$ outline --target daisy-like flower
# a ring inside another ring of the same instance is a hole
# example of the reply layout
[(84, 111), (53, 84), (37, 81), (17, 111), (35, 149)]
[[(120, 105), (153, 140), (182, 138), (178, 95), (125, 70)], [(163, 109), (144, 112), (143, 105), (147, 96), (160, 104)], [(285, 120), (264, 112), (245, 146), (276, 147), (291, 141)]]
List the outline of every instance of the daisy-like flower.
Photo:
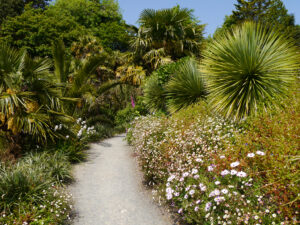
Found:
[(225, 199), (225, 198), (221, 196), (217, 196), (219, 197), (214, 198), (214, 201), (218, 203), (226, 200)]
[(241, 164), (237, 161), (232, 163), (229, 165), (233, 168), (238, 166), (239, 165)]
[(171, 198), (173, 197), (171, 193), (167, 193), (166, 196), (167, 200), (173, 199)]
[(222, 182), (219, 181), (216, 181), (215, 184), (218, 185)]
[(192, 174), (194, 174), (198, 173), (198, 170), (196, 169), (192, 169)]
[(246, 177), (247, 175), (245, 172), (241, 171), (237, 173), (237, 176), (240, 177)]
[(252, 158), (256, 155), (253, 153), (249, 153), (248, 152), (247, 157)]
[(209, 211), (212, 205), (212, 203), (211, 202), (207, 202), (205, 206), (205, 211)]
[(208, 168), (207, 168), (209, 172), (213, 171), (214, 170), (213, 166), (208, 166)]
[(222, 155), (221, 154), (220, 159), (224, 159), (225, 157), (226, 156)]
[(225, 176), (229, 174), (230, 172), (227, 170), (223, 170), (221, 173), (222, 176)]
[(175, 177), (175, 175), (171, 175), (168, 179), (167, 181), (169, 182), (173, 180)]
[(195, 192), (195, 190), (190, 190), (189, 193), (191, 195), (193, 195)]
[(197, 205), (194, 209), (195, 213), (196, 212), (200, 209), (199, 208)]
[(189, 174), (190, 173), (187, 172), (183, 173), (183, 177), (187, 177)]
[(207, 188), (206, 187), (204, 184), (200, 183), (199, 186), (201, 191), (206, 191)]
[(235, 170), (231, 170), (230, 173), (232, 175), (236, 175), (238, 172)]
[(257, 151), (256, 153), (257, 155), (264, 156), (265, 154), (265, 153), (261, 151)]
[(228, 190), (227, 189), (223, 189), (220, 191), (224, 194), (227, 194), (228, 192)]

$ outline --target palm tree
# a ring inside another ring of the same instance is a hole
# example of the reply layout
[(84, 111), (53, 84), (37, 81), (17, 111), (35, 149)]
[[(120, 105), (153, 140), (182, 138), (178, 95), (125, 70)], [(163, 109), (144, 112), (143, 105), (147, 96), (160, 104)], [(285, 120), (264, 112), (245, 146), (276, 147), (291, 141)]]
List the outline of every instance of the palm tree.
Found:
[(188, 9), (177, 6), (173, 8), (160, 10), (146, 9), (142, 12), (139, 19), (140, 27), (137, 35), (132, 41), (131, 45), (136, 55), (142, 57), (143, 61), (150, 64), (152, 69), (156, 69), (161, 65), (191, 54), (199, 57), (203, 38), (204, 25), (199, 25), (193, 14), (193, 11)]
[(20, 51), (15, 50), (4, 44), (0, 46), (0, 107), (1, 123), (0, 128), (6, 139), (13, 143), (13, 148), (20, 148), (21, 141), (23, 136), (29, 136), (40, 143), (47, 142), (48, 138), (53, 139), (61, 135), (53, 130), (55, 123), (61, 120), (72, 120), (72, 118), (63, 113), (61, 103), (58, 98), (59, 97), (60, 87), (56, 82), (55, 77), (49, 72), (52, 64), (48, 59), (31, 59), (24, 50)]
[(261, 104), (265, 110), (273, 105), (278, 105), (278, 99), (284, 98), (290, 85), (294, 80), (297, 69), (299, 69), (299, 55), (292, 39), (287, 38), (280, 32), (274, 29), (265, 30), (262, 25), (251, 22), (247, 22), (234, 28), (219, 34), (209, 43), (207, 49), (204, 54), (203, 67), (203, 71), (207, 79), (210, 95), (210, 104), (216, 111), (234, 119), (240, 119), (250, 115), (256, 114)]

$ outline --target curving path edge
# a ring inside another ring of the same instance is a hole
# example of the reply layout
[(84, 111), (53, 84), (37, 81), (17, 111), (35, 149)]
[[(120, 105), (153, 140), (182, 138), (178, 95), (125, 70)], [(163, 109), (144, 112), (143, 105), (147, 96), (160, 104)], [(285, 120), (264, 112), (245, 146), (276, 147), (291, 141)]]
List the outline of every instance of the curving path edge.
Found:
[(103, 142), (96, 144), (92, 144), (89, 153), (88, 161), (74, 166), (75, 183), (71, 185), (70, 190), (73, 196), (76, 215), (74, 221), (74, 225), (171, 225), (172, 223), (169, 214), (165, 212), (153, 202), (151, 195), (142, 184), (142, 175), (137, 166), (135, 159), (132, 155), (131, 149), (124, 140), (125, 135), (121, 135), (109, 139)]

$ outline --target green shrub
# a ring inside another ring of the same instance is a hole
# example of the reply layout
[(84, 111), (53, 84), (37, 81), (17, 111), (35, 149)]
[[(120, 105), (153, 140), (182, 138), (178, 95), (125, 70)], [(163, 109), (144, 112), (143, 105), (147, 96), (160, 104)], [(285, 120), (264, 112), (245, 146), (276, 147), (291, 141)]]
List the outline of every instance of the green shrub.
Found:
[(240, 123), (233, 122), (208, 111), (205, 104), (191, 106), (169, 117), (146, 116), (134, 121), (127, 136), (137, 155), (147, 183), (153, 186), (159, 200), (164, 199), (178, 214), (181, 219), (191, 224), (296, 224), (299, 198), (299, 145), (297, 136), (299, 132), (299, 109), (298, 104), (299, 98), (295, 98), (285, 110), (259, 116)]
[(22, 224), (25, 222), (32, 224), (39, 224), (43, 223), (48, 224), (62, 224), (63, 221), (69, 218), (70, 206), (70, 197), (64, 190), (62, 183), (69, 182), (72, 178), (70, 171), (70, 164), (67, 157), (63, 154), (58, 152), (53, 154), (45, 152), (41, 153), (31, 153), (19, 160), (16, 164), (8, 165), (1, 164), (0, 169), (0, 193), (1, 197), (0, 206), (0, 224)]

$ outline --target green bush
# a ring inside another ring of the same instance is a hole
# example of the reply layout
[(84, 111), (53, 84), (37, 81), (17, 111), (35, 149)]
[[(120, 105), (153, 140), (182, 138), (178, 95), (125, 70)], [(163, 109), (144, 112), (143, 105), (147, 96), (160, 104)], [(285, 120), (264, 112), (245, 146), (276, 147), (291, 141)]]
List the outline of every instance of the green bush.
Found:
[(178, 112), (169, 117), (163, 116), (146, 116), (134, 121), (126, 137), (133, 146), (145, 176), (146, 182), (154, 188), (158, 198), (163, 199), (176, 211), (181, 219), (191, 224), (296, 224), (299, 198), (299, 145), (297, 136), (299, 132), (299, 97), (290, 97), (290, 101), (284, 110), (266, 114), (238, 123), (225, 119), (207, 110), (208, 106), (204, 104), (192, 106)]
[(1, 197), (0, 206), (0, 224), (22, 224), (25, 222), (32, 224), (39, 224), (43, 223), (48, 224), (62, 224), (63, 221), (69, 218), (70, 206), (70, 200), (71, 196), (66, 193), (62, 185), (63, 183), (68, 182), (72, 179), (70, 172), (70, 164), (66, 155), (58, 152), (54, 154), (44, 152), (42, 153), (30, 153), (13, 165), (7, 165), (1, 164), (0, 169), (0, 193)]

